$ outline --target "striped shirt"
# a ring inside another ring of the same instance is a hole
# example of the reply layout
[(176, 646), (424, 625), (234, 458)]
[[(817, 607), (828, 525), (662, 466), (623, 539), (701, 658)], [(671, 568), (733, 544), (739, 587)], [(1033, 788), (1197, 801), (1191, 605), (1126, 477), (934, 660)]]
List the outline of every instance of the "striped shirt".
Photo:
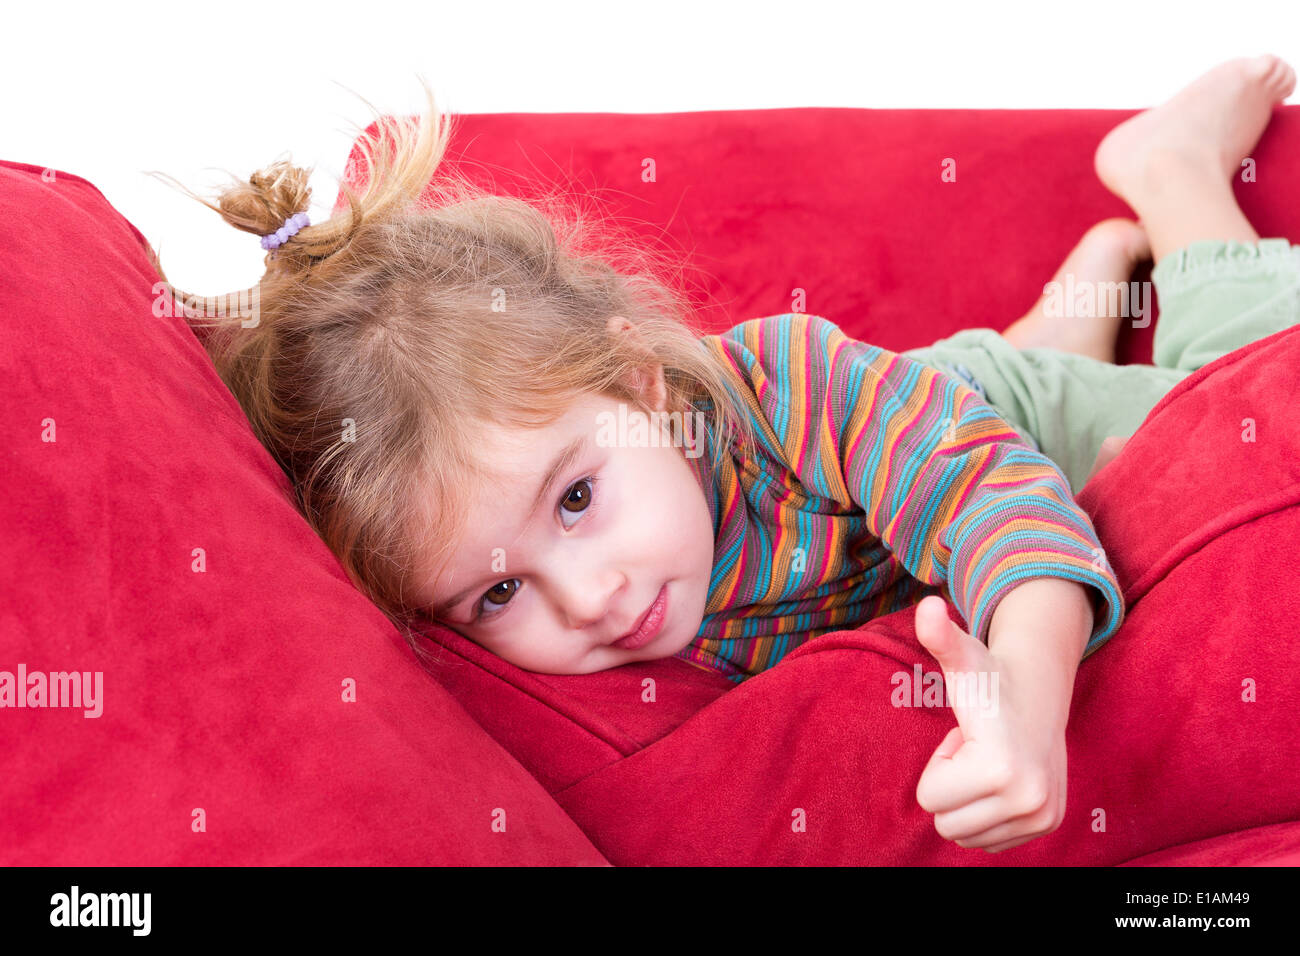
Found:
[(705, 450), (691, 461), (704, 490), (714, 524), (715, 554), (704, 616), (697, 638), (675, 655), (701, 667), (720, 670), (736, 684), (778, 663), (790, 650), (815, 636), (853, 628), (946, 589), (974, 636), (986, 644), (990, 620), (1001, 598), (1030, 578), (1062, 577), (1091, 587), (1095, 625), (1082, 657), (1088, 657), (1119, 628), (1124, 612), (1122, 595), (1089, 519), (1074, 501), (1067, 481), (1052, 461), (1029, 447), (1010, 425), (965, 384), (904, 356), (851, 339), (827, 319), (793, 312), (752, 320), (701, 341), (725, 366), (754, 428), (756, 447), (746, 454), (733, 443), (716, 470), (710, 460), (717, 437), (711, 418), (706, 419)]

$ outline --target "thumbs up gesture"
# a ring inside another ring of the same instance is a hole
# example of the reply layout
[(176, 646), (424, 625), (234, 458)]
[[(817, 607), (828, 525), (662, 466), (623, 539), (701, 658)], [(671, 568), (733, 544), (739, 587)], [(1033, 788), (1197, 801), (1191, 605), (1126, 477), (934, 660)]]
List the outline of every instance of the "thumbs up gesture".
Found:
[(957, 724), (938, 746), (921, 774), (916, 793), (919, 806), (935, 815), (936, 832), (960, 846), (1000, 852), (1056, 830), (1064, 818), (1066, 798), (1065, 718), (1068, 714), (1068, 692), (1063, 706), (1047, 698), (1028, 669), (1000, 656), (950, 620), (942, 597), (928, 596), (916, 606), (915, 626), (919, 641), (939, 663)]

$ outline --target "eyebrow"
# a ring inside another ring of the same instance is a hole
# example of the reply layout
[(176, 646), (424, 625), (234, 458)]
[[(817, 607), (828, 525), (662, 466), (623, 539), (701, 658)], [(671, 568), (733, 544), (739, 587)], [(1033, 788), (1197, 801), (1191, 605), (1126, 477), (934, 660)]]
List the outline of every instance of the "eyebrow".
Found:
[[(588, 436), (584, 434), (577, 437), (562, 449), (544, 475), (532, 502), (527, 518), (531, 520), (557, 478), (571, 467), (586, 449), (588, 442)], [(488, 580), (484, 579), (462, 589), (433, 607), (433, 617), (441, 616), (461, 603), (467, 596), (483, 587)]]

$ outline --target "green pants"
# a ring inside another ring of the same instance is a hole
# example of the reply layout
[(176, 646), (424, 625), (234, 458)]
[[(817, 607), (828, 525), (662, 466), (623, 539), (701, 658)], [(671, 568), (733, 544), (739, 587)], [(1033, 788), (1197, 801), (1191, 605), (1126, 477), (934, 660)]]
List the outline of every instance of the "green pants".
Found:
[[(1251, 243), (1211, 240), (1194, 242), (1162, 258), (1151, 274), (1161, 307), (1154, 338), (1153, 365), (1118, 365), (1051, 348), (1017, 349), (991, 328), (965, 329), (928, 347), (900, 353), (957, 378), (974, 389), (1035, 448), (1056, 462), (1076, 494), (1087, 479), (1106, 435), (1131, 436), (1159, 400), (1189, 373), (1231, 351), (1300, 322), (1300, 245), (1292, 246), (1287, 239), (1273, 238)], [(1086, 317), (1061, 321), (1093, 321)]]

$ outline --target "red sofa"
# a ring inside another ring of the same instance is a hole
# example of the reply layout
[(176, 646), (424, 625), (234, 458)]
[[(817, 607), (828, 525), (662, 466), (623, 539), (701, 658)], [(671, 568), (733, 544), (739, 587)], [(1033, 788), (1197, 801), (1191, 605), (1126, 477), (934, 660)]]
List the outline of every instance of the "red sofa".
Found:
[[(910, 610), (802, 645), (777, 667), (739, 686), (673, 658), (578, 678), (524, 674), (445, 629), (427, 628), (441, 662), (430, 676), (291, 507), (284, 482), (183, 321), (162, 309), (140, 235), (83, 179), (22, 164), (0, 162), (0, 365), (10, 403), (0, 514), (7, 532), (0, 550), (0, 670), (103, 672), (102, 716), (62, 707), (0, 709), (0, 863), (544, 863), (579, 864), (834, 863), (980, 865), (1300, 864), (1300, 746), (1292, 729), (1300, 700), (1300, 574), (1291, 558), (1300, 533), (1300, 331), (1282, 332), (1202, 368), (1161, 402), (1120, 456), (1081, 491), (1130, 605), (1124, 628), (1080, 668), (1069, 729), (1069, 799), (1065, 823), (1051, 835), (996, 855), (943, 841), (914, 797), (922, 766), (954, 722), (950, 710), (892, 707), (890, 675), (932, 663), (912, 634)], [(900, 351), (972, 325), (1003, 326), (1027, 309), (1077, 237), (1095, 220), (1128, 212), (1091, 175), (1091, 151), (1120, 111), (888, 111), (805, 109), (648, 115), (464, 115), (451, 162), (502, 191), (529, 194), (537, 180), (603, 189), (601, 208), (697, 266), (694, 293), (709, 329), (791, 309), (793, 290), (851, 335)], [(1300, 112), (1283, 108), (1256, 151), (1258, 181), (1237, 188), (1261, 235), (1300, 235), (1300, 185), (1284, 163), (1300, 146)], [(1149, 361), (1151, 327), (1125, 332), (1120, 358)], [(1256, 442), (1240, 441), (1245, 417), (1256, 419)], [(944, 159), (956, 160), (956, 182), (940, 180)]]

